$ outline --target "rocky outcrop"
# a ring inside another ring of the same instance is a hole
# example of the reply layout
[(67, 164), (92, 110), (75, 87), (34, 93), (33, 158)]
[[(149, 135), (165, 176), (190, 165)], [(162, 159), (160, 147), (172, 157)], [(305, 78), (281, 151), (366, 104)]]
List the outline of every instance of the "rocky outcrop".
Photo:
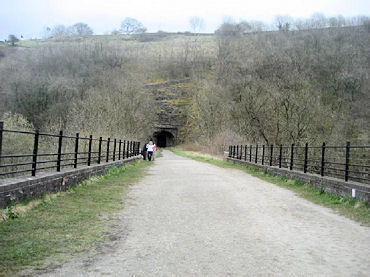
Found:
[(187, 111), (191, 103), (192, 97), (192, 86), (189, 79), (184, 79), (182, 80), (176, 80), (162, 83), (146, 85), (146, 88), (149, 89), (155, 100), (156, 117), (155, 122), (155, 133), (152, 135), (155, 137), (159, 134), (165, 132), (173, 136), (173, 143), (180, 142), (182, 130), (186, 124), (187, 116)]

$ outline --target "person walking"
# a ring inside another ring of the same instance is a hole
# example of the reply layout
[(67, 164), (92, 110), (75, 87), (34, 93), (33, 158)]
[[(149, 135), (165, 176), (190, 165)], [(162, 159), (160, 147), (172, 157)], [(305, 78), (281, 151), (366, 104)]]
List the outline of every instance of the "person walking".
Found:
[(147, 146), (148, 142), (145, 142), (145, 143), (142, 150), (143, 159), (146, 160), (147, 158)]
[(155, 156), (155, 154), (157, 150), (157, 146), (154, 142), (153, 151), (152, 159), (154, 162)]
[(150, 140), (146, 147), (147, 147), (147, 153), (149, 162), (150, 161), (152, 161), (153, 154), (154, 150), (154, 144), (151, 138)]

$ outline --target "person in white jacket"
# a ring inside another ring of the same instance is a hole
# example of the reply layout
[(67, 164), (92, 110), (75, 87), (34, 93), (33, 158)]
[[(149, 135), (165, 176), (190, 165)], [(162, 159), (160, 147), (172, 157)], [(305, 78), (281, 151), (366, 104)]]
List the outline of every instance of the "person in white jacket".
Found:
[(152, 140), (152, 138), (147, 145), (146, 147), (147, 149), (148, 160), (151, 161), (152, 161), (153, 154), (154, 152), (154, 148), (155, 146)]

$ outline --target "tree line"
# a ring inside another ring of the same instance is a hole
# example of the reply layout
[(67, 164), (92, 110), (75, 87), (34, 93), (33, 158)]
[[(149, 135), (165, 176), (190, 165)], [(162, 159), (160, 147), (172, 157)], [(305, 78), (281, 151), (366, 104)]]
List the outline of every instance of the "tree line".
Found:
[[(347, 140), (357, 143), (369, 143), (370, 124), (369, 103), (369, 59), (368, 46), (370, 42), (369, 26), (365, 24), (360, 26), (294, 31), (257, 32), (246, 34), (239, 33), (232, 35), (228, 32), (217, 32), (217, 53), (211, 78), (203, 80), (202, 88), (195, 94), (192, 108), (194, 121), (192, 137), (203, 138), (203, 145), (207, 142), (224, 143), (231, 140), (236, 143), (287, 144), (319, 143), (342, 144)], [(232, 27), (237, 30), (239, 23), (235, 23)]]
[[(153, 133), (157, 109), (150, 92), (143, 88), (146, 84), (164, 80), (191, 78), (192, 88), (188, 93), (189, 104), (182, 112), (187, 117), (180, 140), (195, 145), (223, 145), (229, 143), (295, 144), (328, 142), (335, 145), (349, 139), (354, 143), (369, 143), (370, 124), (369, 105), (369, 60), (370, 30), (366, 20), (362, 25), (327, 28), (296, 30), (283, 29), (270, 32), (224, 32), (223, 25), (215, 36), (190, 36), (176, 35), (148, 44), (135, 37), (129, 41), (111, 39), (93, 40), (53, 40), (35, 47), (20, 49), (13, 47), (0, 47), (0, 115), (12, 113), (17, 118), (22, 117), (34, 127), (56, 132), (61, 129), (71, 132), (95, 130), (96, 135), (109, 134), (113, 136), (145, 139)], [(229, 23), (234, 30), (240, 30), (240, 23)]]

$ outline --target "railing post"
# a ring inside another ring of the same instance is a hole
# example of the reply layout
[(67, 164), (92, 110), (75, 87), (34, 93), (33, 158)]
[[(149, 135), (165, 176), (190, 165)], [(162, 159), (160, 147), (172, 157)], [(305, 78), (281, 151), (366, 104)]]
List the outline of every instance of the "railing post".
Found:
[(32, 170), (32, 176), (36, 176), (37, 164), (38, 147), (39, 137), (39, 131), (37, 128), (35, 132), (34, 143), (33, 153)]
[(110, 161), (109, 160), (109, 156), (110, 144), (110, 138), (108, 138), (107, 141), (107, 145), (106, 158), (106, 162)]
[(264, 165), (265, 151), (265, 145), (263, 145), (262, 148), (262, 165)]
[(234, 144), (232, 147), (233, 151), (232, 152), (232, 158), (235, 158), (235, 154), (236, 148)]
[(229, 145), (228, 157), (230, 158), (231, 156), (231, 145)]
[(115, 161), (116, 151), (116, 139), (114, 139), (113, 155), (113, 161)]
[(246, 162), (247, 158), (247, 145), (245, 145), (245, 152), (244, 150), (245, 154), (244, 152), (245, 155), (244, 159)]
[(304, 173), (307, 173), (307, 169), (308, 155), (308, 143), (306, 143), (305, 146), (304, 162)]
[(325, 159), (325, 142), (323, 142), (322, 146), (322, 150), (321, 165), (321, 172), (320, 170), (321, 176), (324, 176)]
[(273, 164), (273, 148), (274, 148), (272, 143), (270, 151), (270, 166), (274, 165)]
[(74, 166), (74, 168), (77, 168), (78, 159), (78, 155), (79, 141), (79, 133), (76, 133), (75, 148)]
[(345, 180), (347, 183), (349, 176), (349, 168), (350, 152), (350, 142), (346, 142), (346, 148), (345, 159), (346, 157), (345, 166)]
[(120, 138), (119, 143), (119, 149), (118, 160), (122, 159), (121, 158), (121, 146), (122, 142)]
[(101, 162), (101, 157), (102, 143), (102, 137), (100, 137), (99, 140), (98, 156), (98, 164), (102, 163)]
[(89, 139), (88, 154), (88, 164), (86, 165), (90, 166), (91, 164), (91, 159), (92, 143), (92, 136), (91, 134)]
[(255, 162), (257, 165), (258, 159), (258, 144), (256, 144), (256, 148), (255, 157)]
[(251, 163), (252, 159), (252, 143), (250, 146), (250, 154), (249, 157), (250, 155), (249, 160)]
[(281, 168), (282, 160), (282, 144), (280, 145), (279, 156), (279, 168)]
[(236, 148), (236, 159), (240, 158), (239, 157), (239, 145), (237, 145)]
[(2, 150), (3, 134), (4, 124), (1, 120), (0, 122), (0, 166), (1, 164), (1, 160)]
[(290, 170), (294, 169), (293, 168), (294, 158), (294, 142), (291, 146), (291, 150), (290, 163)]
[(59, 136), (58, 148), (57, 163), (57, 172), (60, 172), (61, 171), (61, 167), (62, 151), (62, 142), (63, 136), (63, 132), (61, 129)]

